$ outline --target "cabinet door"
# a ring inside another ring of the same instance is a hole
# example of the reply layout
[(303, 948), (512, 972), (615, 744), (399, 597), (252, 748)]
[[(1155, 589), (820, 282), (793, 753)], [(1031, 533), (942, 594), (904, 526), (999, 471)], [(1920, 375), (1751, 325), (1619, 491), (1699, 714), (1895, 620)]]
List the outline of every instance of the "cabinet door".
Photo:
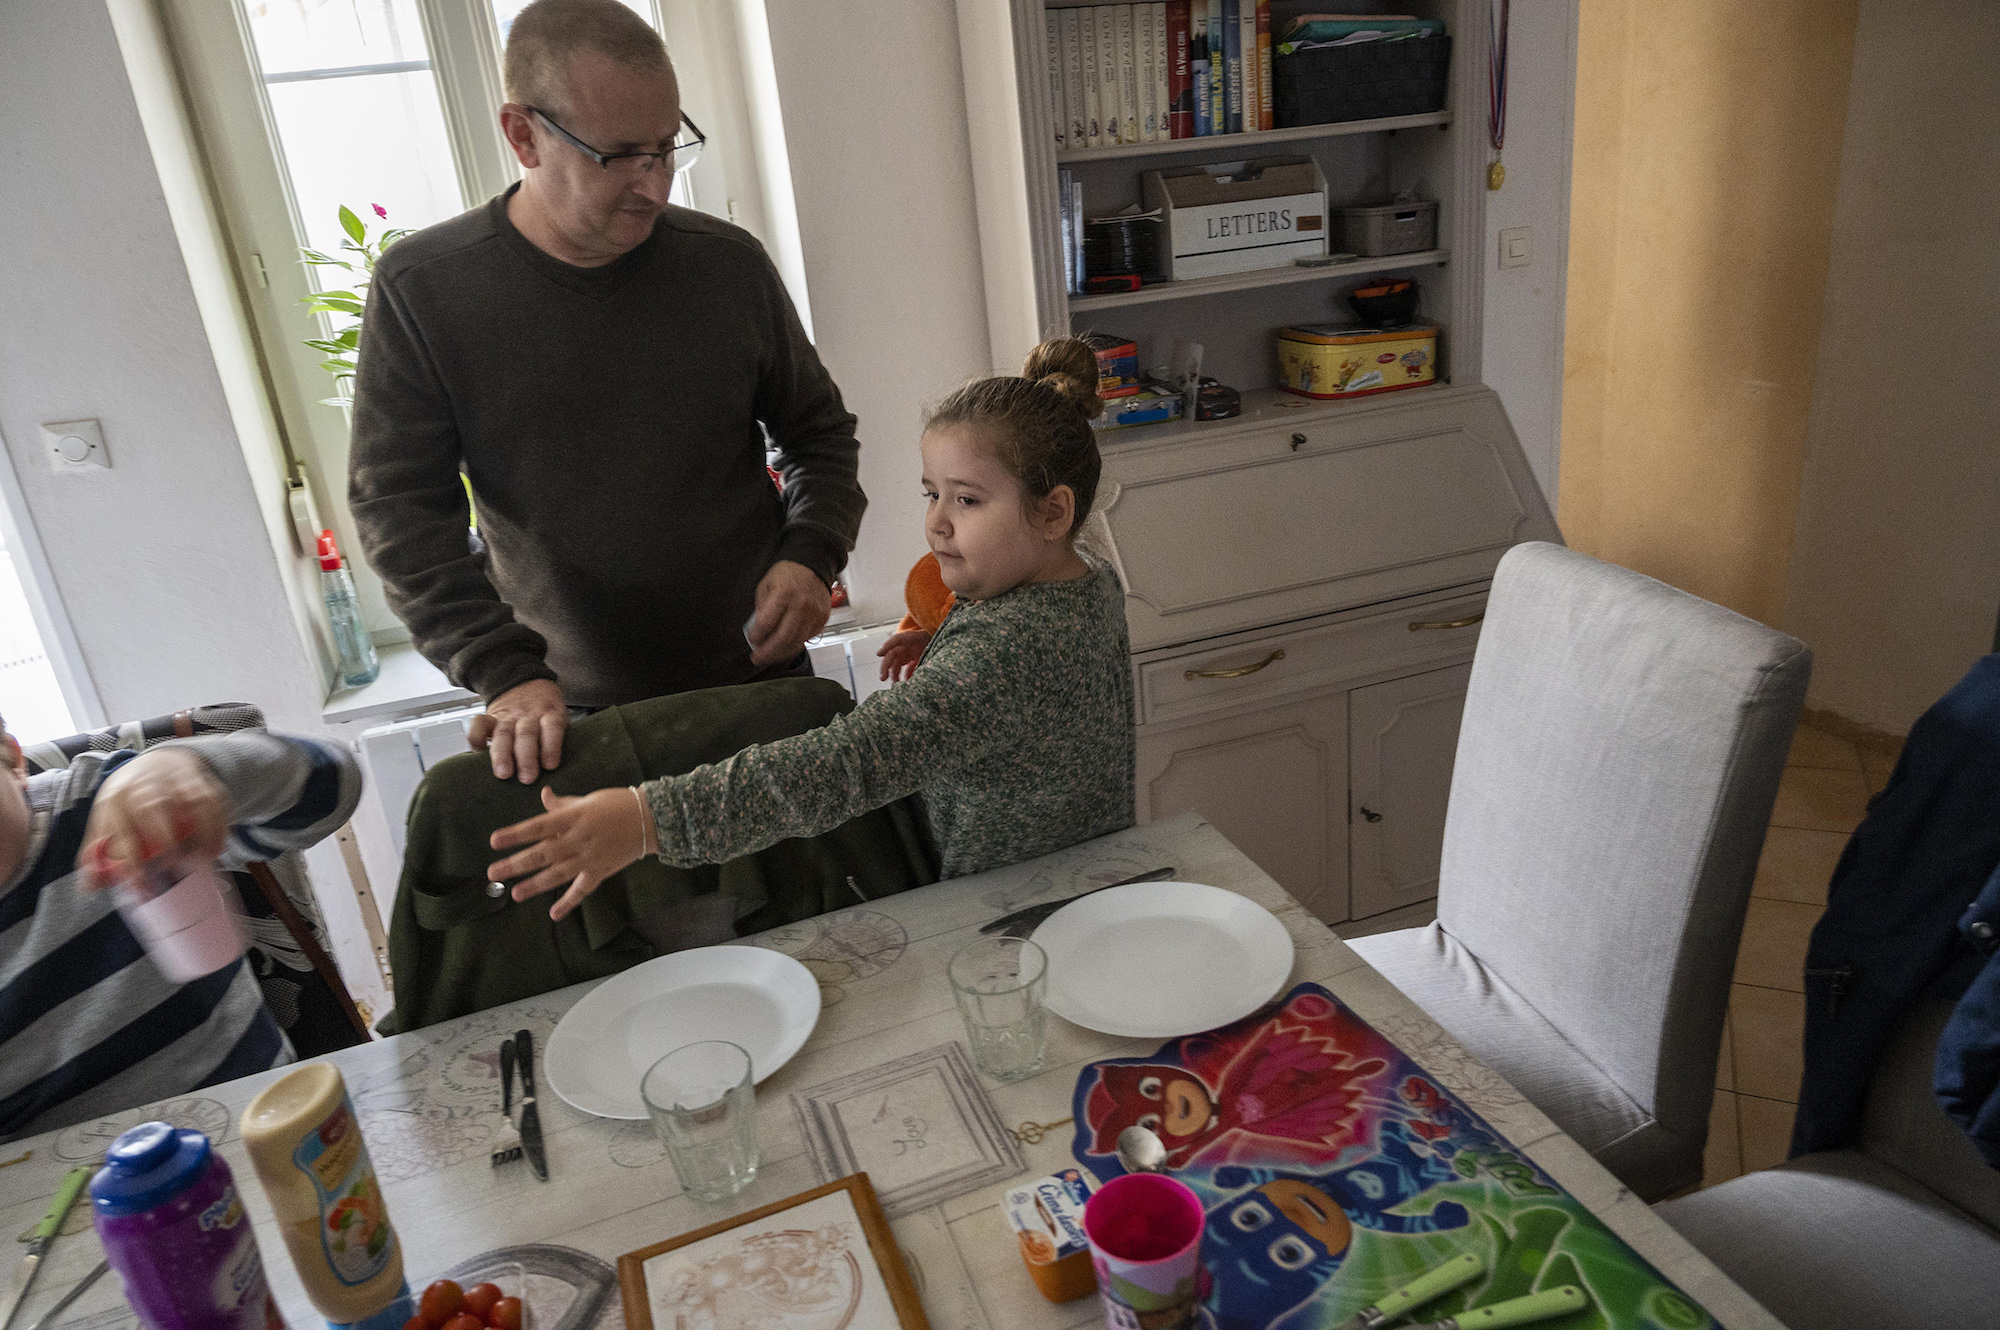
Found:
[(1346, 693), (1336, 691), (1208, 722), (1172, 728), (1142, 727), (1138, 736), (1137, 793), (1141, 820), (1160, 820), (1191, 810), (1204, 817), (1300, 902), (1324, 920), (1336, 922), (1347, 917), (1347, 772)]
[(1458, 734), (1471, 665), (1459, 665), (1357, 689), (1350, 693), (1350, 845), (1352, 918), (1359, 919), (1436, 897), (1442, 840)]

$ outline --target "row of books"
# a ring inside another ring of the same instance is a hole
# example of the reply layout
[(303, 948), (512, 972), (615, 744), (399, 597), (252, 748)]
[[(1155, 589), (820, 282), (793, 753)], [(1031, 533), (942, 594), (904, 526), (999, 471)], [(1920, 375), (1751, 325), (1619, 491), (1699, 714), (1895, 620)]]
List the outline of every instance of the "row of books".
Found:
[(1159, 2), (1050, 9), (1046, 18), (1055, 141), (1058, 152), (1273, 129), (1272, 55), (1269, 0), (1168, 0)]

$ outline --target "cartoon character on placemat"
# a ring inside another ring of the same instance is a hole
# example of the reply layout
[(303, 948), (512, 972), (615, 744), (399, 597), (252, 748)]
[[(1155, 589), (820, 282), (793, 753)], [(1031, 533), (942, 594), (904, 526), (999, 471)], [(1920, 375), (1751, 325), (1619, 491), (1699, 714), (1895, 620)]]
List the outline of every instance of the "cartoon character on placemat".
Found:
[(1091, 1134), (1086, 1154), (1113, 1157), (1119, 1132), (1135, 1124), (1151, 1128), (1167, 1146), (1166, 1166), (1177, 1169), (1221, 1146), (1225, 1152), (1207, 1162), (1228, 1158), (1239, 1134), (1258, 1137), (1256, 1156), (1269, 1157), (1274, 1150), (1303, 1164), (1333, 1162), (1344, 1150), (1365, 1140), (1364, 1083), (1384, 1070), (1392, 1052), (1374, 1031), (1354, 1020), (1331, 999), (1310, 990), (1297, 993), (1276, 1013), (1250, 1017), (1214, 1032), (1176, 1040), (1152, 1060), (1128, 1059), (1096, 1063), (1096, 1081), (1080, 1080), (1073, 1112)]
[(1463, 1205), (1444, 1200), (1422, 1214), (1392, 1213), (1435, 1185), (1455, 1180), (1451, 1168), (1433, 1155), (1414, 1150), (1401, 1122), (1384, 1122), (1375, 1155), (1361, 1164), (1319, 1175), (1227, 1164), (1213, 1170), (1208, 1187), (1230, 1193), (1206, 1211), (1202, 1259), (1211, 1280), (1208, 1299), (1209, 1321), (1217, 1330), (1272, 1326), (1312, 1298), (1325, 1285), (1344, 1259), (1355, 1227), (1397, 1235), (1428, 1234), (1467, 1227), (1472, 1218)]

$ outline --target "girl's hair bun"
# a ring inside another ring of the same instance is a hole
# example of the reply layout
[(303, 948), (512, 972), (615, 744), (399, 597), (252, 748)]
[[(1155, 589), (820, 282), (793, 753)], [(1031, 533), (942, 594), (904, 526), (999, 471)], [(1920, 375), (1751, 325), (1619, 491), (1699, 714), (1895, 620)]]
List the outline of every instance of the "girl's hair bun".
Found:
[(1060, 338), (1043, 342), (1030, 352), (1021, 377), (1053, 388), (1080, 411), (1086, 420), (1094, 419), (1102, 412), (1103, 404), (1098, 394), (1099, 370), (1095, 352), (1089, 344), (1077, 338)]

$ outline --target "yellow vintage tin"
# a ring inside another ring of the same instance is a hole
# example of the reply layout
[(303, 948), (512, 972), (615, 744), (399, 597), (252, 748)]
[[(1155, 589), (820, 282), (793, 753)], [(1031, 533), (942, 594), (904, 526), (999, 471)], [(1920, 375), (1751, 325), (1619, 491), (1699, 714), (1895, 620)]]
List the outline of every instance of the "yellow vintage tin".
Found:
[(1286, 391), (1317, 399), (1357, 397), (1430, 383), (1435, 379), (1437, 327), (1428, 324), (1388, 330), (1340, 324), (1324, 324), (1280, 328), (1278, 335), (1279, 386)]

